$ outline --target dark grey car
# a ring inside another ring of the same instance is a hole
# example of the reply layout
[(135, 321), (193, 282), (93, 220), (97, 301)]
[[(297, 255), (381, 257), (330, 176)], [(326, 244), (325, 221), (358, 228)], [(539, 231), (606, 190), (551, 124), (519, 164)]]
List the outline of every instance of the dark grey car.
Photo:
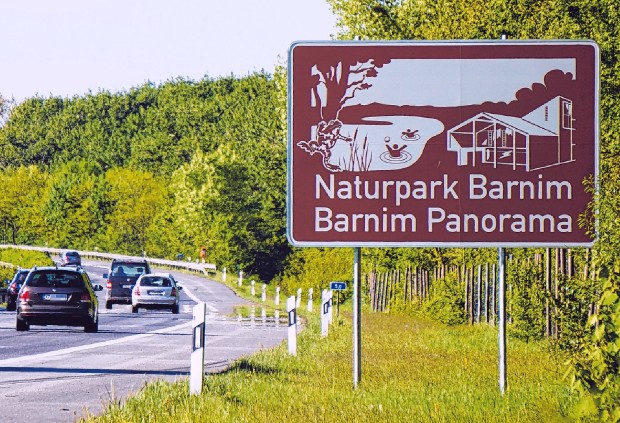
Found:
[(103, 275), (104, 279), (107, 279), (106, 287), (105, 304), (106, 309), (111, 309), (113, 304), (131, 304), (132, 289), (140, 275), (151, 272), (150, 266), (146, 260), (113, 259), (109, 272)]
[(104, 289), (101, 285), (92, 285), (87, 273), (78, 268), (58, 267), (34, 267), (29, 273), (24, 282), (18, 296), (16, 322), (16, 331), (28, 331), (31, 325), (50, 325), (83, 326), (85, 332), (98, 332), (98, 301), (95, 292)]
[(76, 251), (65, 251), (61, 253), (60, 258), (60, 265), (63, 266), (75, 265), (76, 266), (81, 266), (81, 258), (78, 252)]
[(16, 309), (18, 293), (26, 277), (30, 271), (30, 269), (18, 269), (15, 274), (13, 278), (9, 284), (7, 291), (7, 300), (6, 311), (15, 311)]

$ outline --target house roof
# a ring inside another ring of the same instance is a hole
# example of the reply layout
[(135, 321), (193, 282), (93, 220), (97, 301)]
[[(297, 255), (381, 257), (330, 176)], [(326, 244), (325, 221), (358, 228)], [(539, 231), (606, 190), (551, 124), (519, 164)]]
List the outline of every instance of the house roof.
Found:
[(541, 127), (520, 117), (510, 116), (505, 115), (482, 112), (452, 128), (447, 132), (458, 132), (458, 129), (476, 120), (485, 120), (498, 122), (528, 135), (541, 136), (557, 136), (558, 134)]
[(530, 135), (541, 136), (557, 136), (558, 134), (541, 127), (530, 122), (522, 118), (518, 117), (497, 114), (487, 113), (482, 113), (473, 119), (480, 117), (480, 115), (488, 116), (494, 119), (499, 122), (525, 133)]

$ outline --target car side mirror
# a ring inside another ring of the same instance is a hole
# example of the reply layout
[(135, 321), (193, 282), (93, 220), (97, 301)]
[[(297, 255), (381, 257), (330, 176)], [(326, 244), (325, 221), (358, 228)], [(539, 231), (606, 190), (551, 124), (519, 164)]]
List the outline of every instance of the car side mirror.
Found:
[(101, 291), (103, 290), (103, 286), (99, 284), (97, 284), (93, 285), (94, 292), (95, 291)]
[(177, 285), (177, 289), (180, 291), (183, 290), (183, 287), (179, 285)]

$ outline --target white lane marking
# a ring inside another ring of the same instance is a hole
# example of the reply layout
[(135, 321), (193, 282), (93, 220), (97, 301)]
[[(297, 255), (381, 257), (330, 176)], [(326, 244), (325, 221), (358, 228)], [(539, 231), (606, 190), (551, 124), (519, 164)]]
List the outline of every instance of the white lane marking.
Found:
[(166, 333), (192, 326), (193, 322), (191, 321), (182, 324), (162, 329), (153, 330), (153, 331), (142, 334), (133, 335), (117, 339), (86, 345), (76, 347), (72, 347), (54, 351), (26, 356), (17, 357), (9, 359), (0, 360), (0, 366), (5, 366), (12, 365), (32, 360), (40, 360), (55, 357), (62, 355), (113, 345), (137, 340), (155, 335)]
[[(198, 303), (203, 302), (193, 293), (189, 290), (189, 287), (185, 286), (183, 290), (194, 302)], [(205, 302), (207, 309), (212, 312), (218, 312), (217, 308), (209, 304), (210, 303)]]

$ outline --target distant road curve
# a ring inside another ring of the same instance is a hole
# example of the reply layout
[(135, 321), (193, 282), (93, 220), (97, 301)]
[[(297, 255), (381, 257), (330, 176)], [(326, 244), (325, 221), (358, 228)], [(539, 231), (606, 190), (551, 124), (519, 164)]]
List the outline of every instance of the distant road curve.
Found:
[[(98, 260), (106, 261), (114, 259), (124, 259), (141, 258), (145, 259), (150, 263), (159, 266), (167, 266), (176, 269), (186, 269), (202, 273), (207, 275), (209, 270), (216, 270), (217, 268), (216, 264), (206, 263), (198, 263), (187, 261), (182, 261), (168, 260), (138, 256), (131, 256), (119, 254), (75, 250), (83, 257)], [(52, 254), (59, 254), (68, 249), (22, 245), (0, 244), (0, 248), (12, 248), (28, 250), (33, 250), (45, 252)]]

